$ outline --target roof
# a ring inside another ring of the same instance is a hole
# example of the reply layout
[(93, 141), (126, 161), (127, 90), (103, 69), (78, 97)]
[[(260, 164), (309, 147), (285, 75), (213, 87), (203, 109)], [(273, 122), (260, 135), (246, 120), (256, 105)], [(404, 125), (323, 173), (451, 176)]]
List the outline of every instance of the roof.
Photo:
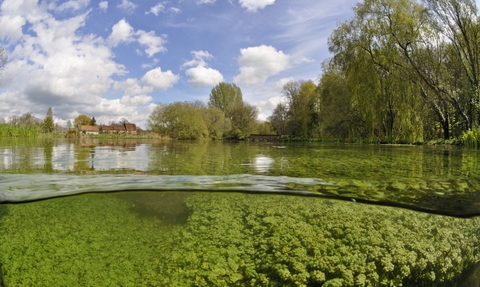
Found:
[(101, 125), (101, 127), (102, 131), (111, 130), (112, 130), (113, 132), (114, 128), (113, 126)]
[(79, 131), (92, 132), (99, 132), (99, 127), (97, 126), (91, 126), (83, 125), (79, 125), (78, 128)]
[(129, 123), (125, 123), (125, 127), (128, 132), (136, 131), (137, 129), (136, 130), (136, 125), (134, 124)]
[(124, 125), (113, 125), (113, 129), (116, 130), (121, 131), (125, 131), (126, 129)]

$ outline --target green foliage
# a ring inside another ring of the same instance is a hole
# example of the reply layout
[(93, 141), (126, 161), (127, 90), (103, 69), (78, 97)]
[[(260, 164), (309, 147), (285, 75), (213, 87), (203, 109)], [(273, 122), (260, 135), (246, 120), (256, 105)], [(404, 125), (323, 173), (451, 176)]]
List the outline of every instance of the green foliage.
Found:
[(256, 130), (257, 125), (256, 121), (258, 113), (258, 109), (254, 106), (244, 102), (237, 102), (229, 106), (225, 111), (225, 116), (219, 108), (211, 106), (207, 108), (200, 102), (176, 102), (168, 105), (158, 104), (149, 117), (149, 126), (151, 130), (161, 135), (176, 139), (219, 139), (226, 135), (227, 136), (239, 139), (244, 139)]
[[(333, 96), (338, 95), (342, 108), (324, 109), (319, 117), (324, 119), (321, 130), (322, 135), (334, 133), (327, 130), (338, 122), (342, 137), (355, 135), (372, 139), (379, 138), (381, 142), (422, 142), (437, 138), (439, 128), (445, 140), (456, 137), (480, 123), (478, 116), (478, 93), (480, 85), (480, 49), (478, 16), (475, 2), (455, 0), (450, 1), (384, 0), (363, 0), (354, 7), (355, 16), (350, 20), (341, 23), (334, 31), (329, 39), (329, 49), (334, 55), (331, 63), (324, 67), (320, 87), (324, 97), (334, 92)], [(330, 78), (332, 69), (340, 76), (337, 80), (345, 84), (336, 92), (323, 85), (333, 85)], [(352, 118), (349, 113), (335, 113), (340, 110), (346, 111), (350, 109), (354, 111)], [(358, 126), (350, 121), (356, 118)]]
[(49, 109), (47, 111), (46, 116), (42, 124), (42, 132), (45, 133), (51, 133), (53, 132), (55, 128), (53, 120), (53, 112), (51, 107), (49, 107)]
[(162, 135), (177, 139), (204, 139), (208, 137), (209, 131), (204, 120), (204, 108), (197, 108), (194, 103), (184, 102), (177, 102), (166, 105), (158, 104), (150, 116), (149, 121), (150, 128), (154, 131)]
[(23, 137), (36, 137), (40, 134), (39, 133), (38, 129), (33, 127), (20, 127), (4, 124), (0, 126), (0, 137), (10, 137), (14, 138)]
[(278, 103), (272, 115), (267, 119), (277, 134), (289, 135), (295, 137), (307, 139), (308, 138), (319, 137), (318, 125), (319, 121), (319, 96), (317, 86), (310, 80), (306, 81), (293, 81), (285, 84), (283, 88), (283, 93), (287, 103)]
[(43, 124), (42, 122), (42, 132), (45, 133), (52, 133), (54, 130), (54, 125), (53, 118), (51, 117), (46, 117), (44, 120)]
[(221, 82), (214, 87), (211, 91), (209, 98), (208, 106), (217, 108), (221, 110), (224, 115), (229, 106), (237, 103), (243, 100), (242, 92), (240, 88), (234, 83), (230, 84), (231, 83)]
[(93, 120), (84, 114), (81, 114), (74, 119), (74, 123), (75, 127), (78, 127), (80, 125), (91, 125), (92, 121)]
[(472, 148), (480, 148), (480, 128), (478, 128), (476, 129), (467, 131), (463, 133), (460, 139), (462, 144), (467, 147)]
[(232, 126), (232, 130), (228, 133), (229, 137), (232, 137), (238, 139), (246, 139), (251, 134), (256, 132), (257, 125), (256, 121), (258, 116), (258, 108), (252, 105), (242, 101), (243, 102), (237, 102), (231, 105), (227, 108), (225, 112), (226, 116), (230, 119)]

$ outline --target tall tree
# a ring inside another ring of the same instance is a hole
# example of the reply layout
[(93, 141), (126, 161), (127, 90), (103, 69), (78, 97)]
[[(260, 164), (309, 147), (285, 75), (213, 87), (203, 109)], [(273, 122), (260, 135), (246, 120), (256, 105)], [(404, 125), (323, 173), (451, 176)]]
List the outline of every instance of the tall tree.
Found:
[(329, 50), (334, 53), (335, 65), (339, 67), (344, 74), (352, 105), (360, 110), (370, 137), (384, 138), (391, 141), (413, 133), (416, 140), (422, 140), (422, 128), (423, 106), (417, 103), (422, 102), (434, 110), (444, 130), (444, 136), (448, 139), (450, 125), (448, 120), (449, 104), (447, 97), (440, 89), (445, 83), (442, 63), (436, 60), (442, 58), (442, 51), (438, 35), (432, 28), (431, 14), (425, 6), (414, 0), (366, 0), (355, 6), (355, 17), (351, 20), (343, 23), (337, 28), (329, 39)]
[(447, 71), (450, 71), (448, 79), (458, 80), (464, 78), (469, 85), (461, 88), (462, 92), (460, 92), (457, 85), (451, 85), (450, 91), (445, 91), (454, 107), (461, 115), (465, 122), (467, 130), (480, 125), (480, 27), (478, 10), (475, 1), (469, 0), (424, 0), (435, 15), (433, 18), (436, 30), (445, 37), (441, 38), (443, 46), (449, 48), (448, 57), (455, 64), (448, 67)]
[(46, 116), (42, 124), (42, 131), (45, 133), (51, 133), (53, 132), (55, 128), (53, 120), (53, 111), (51, 107), (49, 107), (47, 111)]
[(221, 82), (214, 87), (211, 91), (209, 98), (208, 107), (215, 107), (221, 110), (224, 116), (228, 107), (237, 103), (242, 102), (243, 98), (241, 90), (236, 84), (232, 83)]

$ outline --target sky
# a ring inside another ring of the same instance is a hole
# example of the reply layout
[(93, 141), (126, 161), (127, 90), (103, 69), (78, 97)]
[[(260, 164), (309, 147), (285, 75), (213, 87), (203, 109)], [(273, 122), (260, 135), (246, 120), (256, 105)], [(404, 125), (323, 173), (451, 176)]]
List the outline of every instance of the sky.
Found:
[(318, 82), (322, 62), (331, 56), (327, 44), (328, 38), (339, 22), (353, 18), (353, 6), (359, 1), (355, 0), (185, 0), (160, 1), (139, 0), (42, 0), (2, 0), (0, 8), (0, 46), (6, 49), (8, 62), (0, 77), (0, 117), (4, 118), (29, 112), (41, 119), (45, 117), (48, 107), (53, 107), (54, 122), (65, 127), (67, 122), (82, 114), (96, 118), (97, 123), (108, 124), (123, 118), (145, 129), (149, 115), (157, 103), (200, 100), (207, 103), (211, 89), (220, 82), (234, 83), (240, 87), (245, 101), (259, 107), (259, 120), (266, 120), (282, 97), (281, 88), (287, 82), (293, 80), (311, 80)]

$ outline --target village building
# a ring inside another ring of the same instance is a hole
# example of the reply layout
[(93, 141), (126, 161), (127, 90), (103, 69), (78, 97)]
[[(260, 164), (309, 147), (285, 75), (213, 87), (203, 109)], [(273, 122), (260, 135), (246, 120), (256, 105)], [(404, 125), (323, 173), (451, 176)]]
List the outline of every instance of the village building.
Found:
[(100, 131), (99, 127), (97, 126), (79, 125), (78, 127), (78, 131), (87, 134), (96, 134), (98, 135)]
[(126, 123), (124, 124), (119, 124), (121, 125), (116, 124), (108, 125), (93, 126), (81, 125), (78, 126), (78, 131), (87, 134), (97, 134), (101, 133), (118, 134), (126, 133), (133, 134), (137, 134), (137, 129), (135, 124), (130, 123)]
[(113, 126), (101, 125), (100, 127), (101, 133), (116, 133)]
[(137, 134), (137, 129), (135, 124), (127, 123), (125, 123), (126, 132), (132, 134)]
[(125, 124), (121, 125), (112, 125), (115, 132), (115, 133), (119, 134), (127, 132), (126, 131)]

